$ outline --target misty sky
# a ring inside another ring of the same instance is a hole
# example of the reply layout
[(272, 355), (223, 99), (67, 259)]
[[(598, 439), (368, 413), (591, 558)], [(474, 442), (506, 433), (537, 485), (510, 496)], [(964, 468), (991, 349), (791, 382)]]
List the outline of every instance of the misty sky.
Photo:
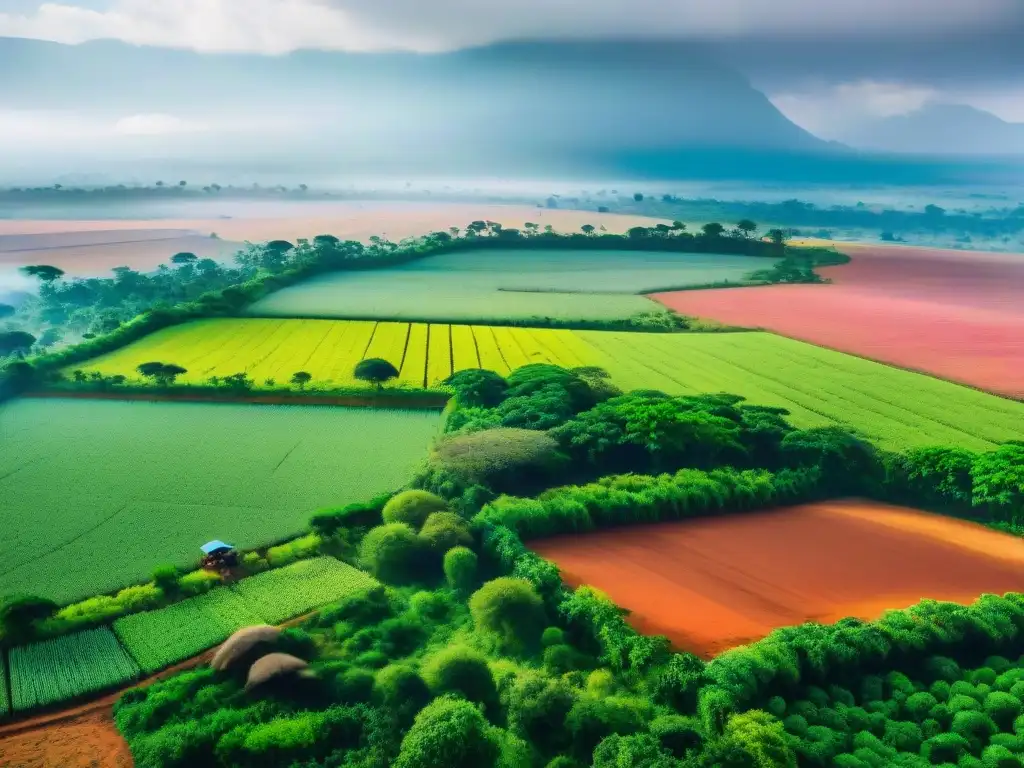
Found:
[[(71, 43), (110, 37), (135, 44), (189, 48), (205, 52), (246, 51), (275, 55), (303, 48), (436, 51), (516, 38), (667, 36), (710, 45), (736, 65), (793, 120), (829, 139), (839, 125), (871, 117), (906, 113), (930, 101), (965, 103), (991, 111), (1008, 121), (1024, 121), (1024, 0), (61, 0), (0, 0), (0, 36), (28, 37)], [(168, 130), (181, 131), (191, 128), (160, 117)], [(127, 131), (162, 127), (128, 124)]]

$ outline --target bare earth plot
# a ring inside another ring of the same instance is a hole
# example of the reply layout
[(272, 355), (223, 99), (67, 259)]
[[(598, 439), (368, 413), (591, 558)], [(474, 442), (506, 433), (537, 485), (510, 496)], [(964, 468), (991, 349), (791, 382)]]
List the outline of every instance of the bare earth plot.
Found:
[(1024, 590), (1024, 540), (965, 522), (896, 507), (854, 502), (832, 502), (766, 512), (616, 529), (531, 542), (531, 548), (557, 564), (569, 585), (594, 585), (631, 612), (629, 620), (640, 632), (667, 635), (675, 645), (709, 658), (724, 650), (762, 638), (776, 628), (810, 621), (831, 622), (850, 616), (873, 620), (889, 609), (905, 608), (925, 598), (969, 603), (982, 594)]

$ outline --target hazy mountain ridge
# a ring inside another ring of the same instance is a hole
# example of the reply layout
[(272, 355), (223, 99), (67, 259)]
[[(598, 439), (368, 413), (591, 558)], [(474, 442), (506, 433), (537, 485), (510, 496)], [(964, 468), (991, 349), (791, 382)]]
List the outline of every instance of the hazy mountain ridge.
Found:
[(1009, 155), (1024, 154), (1024, 124), (1007, 122), (993, 114), (967, 105), (932, 103), (908, 114), (885, 118), (854, 127), (841, 137), (850, 145), (867, 150), (913, 154), (954, 155)]

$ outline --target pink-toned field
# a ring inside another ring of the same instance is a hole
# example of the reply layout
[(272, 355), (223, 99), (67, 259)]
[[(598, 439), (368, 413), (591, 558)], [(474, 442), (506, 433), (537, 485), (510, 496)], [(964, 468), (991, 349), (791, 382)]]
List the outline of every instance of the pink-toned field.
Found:
[(631, 611), (629, 620), (640, 632), (666, 635), (676, 646), (709, 657), (734, 646), (760, 639), (776, 628), (810, 621), (833, 622), (849, 615), (873, 620), (889, 609), (905, 608), (926, 598), (967, 603), (986, 592), (1001, 593), (1024, 590), (1024, 539), (986, 529), (979, 525), (904, 508), (857, 502), (830, 502), (765, 512), (607, 530), (530, 542), (530, 547), (559, 566), (564, 580), (571, 585), (589, 584), (605, 592), (618, 604)]
[(1024, 255), (908, 248), (842, 245), (852, 258), (850, 264), (819, 270), (834, 281), (832, 285), (788, 285), (657, 294), (651, 297), (682, 313), (739, 325), (765, 328), (798, 339), (934, 375), (1012, 397), (1024, 397)]
[(229, 256), (247, 240), (255, 243), (279, 238), (291, 241), (329, 233), (344, 239), (366, 240), (372, 236), (384, 236), (393, 241), (455, 226), (462, 227), (476, 219), (496, 221), (508, 227), (521, 227), (526, 221), (551, 226), (560, 231), (577, 231), (582, 224), (604, 225), (609, 232), (620, 232), (637, 225), (649, 226), (658, 221), (644, 217), (582, 211), (534, 208), (523, 205), (364, 202), (341, 203), (267, 204), (246, 207), (244, 216), (217, 218), (86, 220), (0, 220), (0, 271), (28, 264), (48, 263), (75, 275), (106, 275), (113, 266), (127, 266), (146, 271), (166, 262), (175, 252), (186, 251), (213, 258)]

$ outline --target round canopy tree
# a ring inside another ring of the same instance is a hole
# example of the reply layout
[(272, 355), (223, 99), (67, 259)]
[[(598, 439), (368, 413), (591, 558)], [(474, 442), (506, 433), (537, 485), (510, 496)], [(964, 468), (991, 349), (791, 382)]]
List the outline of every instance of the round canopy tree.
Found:
[(356, 365), (354, 371), (354, 378), (372, 383), (381, 389), (384, 383), (399, 376), (399, 372), (393, 364), (386, 360), (378, 358), (364, 359)]

